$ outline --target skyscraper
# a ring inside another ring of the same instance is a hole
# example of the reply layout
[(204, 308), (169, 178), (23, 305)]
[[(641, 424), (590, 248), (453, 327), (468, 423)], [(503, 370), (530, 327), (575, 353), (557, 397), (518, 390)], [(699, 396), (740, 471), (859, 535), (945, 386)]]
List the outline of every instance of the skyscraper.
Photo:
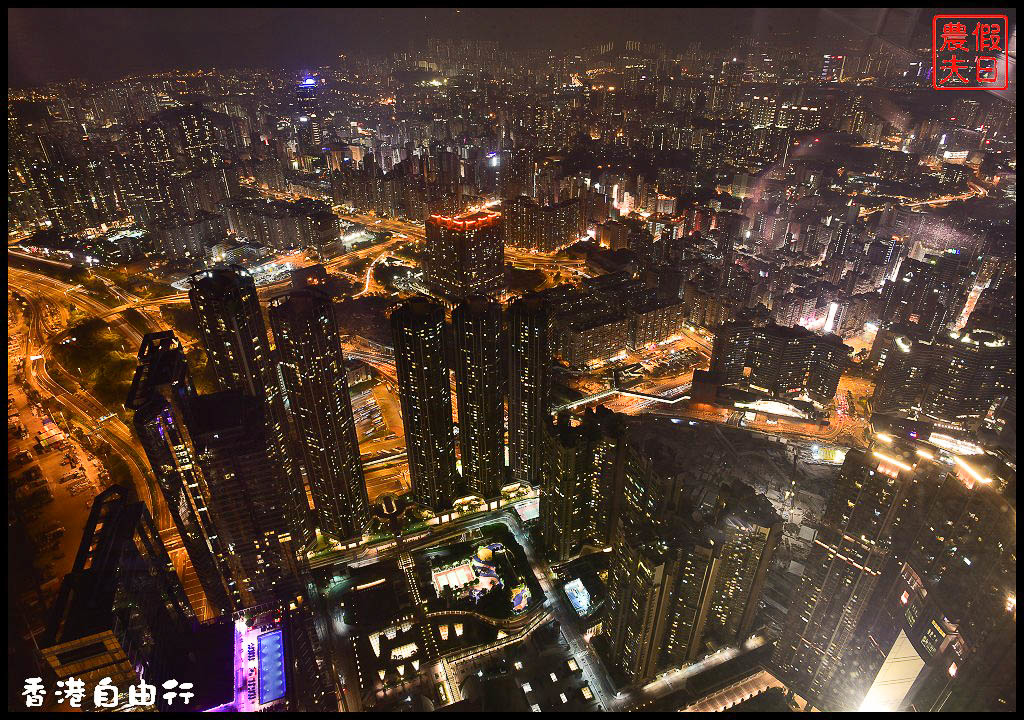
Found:
[(925, 415), (965, 428), (976, 429), (997, 399), (1014, 393), (1014, 381), (1016, 353), (1013, 338), (999, 333), (975, 330), (963, 332), (951, 331), (935, 339), (939, 352), (922, 404)]
[(737, 383), (765, 391), (772, 396), (782, 398), (807, 398), (821, 405), (827, 404), (834, 396), (842, 373), (846, 366), (849, 349), (838, 336), (830, 334), (822, 336), (798, 326), (790, 328), (772, 323), (763, 326), (749, 321), (733, 321), (722, 326), (716, 335), (711, 360), (710, 369), (717, 382), (728, 384)]
[(701, 528), (681, 515), (670, 513), (655, 523), (648, 523), (636, 515), (620, 518), (610, 561), (608, 607), (608, 659), (631, 683), (646, 682), (664, 667), (691, 661), (700, 655), (714, 586), (721, 563), (717, 548), (702, 533)]
[(630, 502), (625, 490), (628, 448), (625, 439), (626, 428), (624, 417), (599, 406), (585, 415), (582, 425), (586, 433), (587, 443), (586, 452), (590, 453), (592, 465), (589, 472), (588, 505), (586, 538), (589, 543), (599, 546), (610, 547), (618, 518)]
[(798, 692), (826, 708), (833, 707), (835, 678), (842, 672), (841, 658), (851, 640), (889, 557), (893, 524), (914, 470), (915, 460), (877, 449), (872, 451), (850, 450), (847, 455), (822, 519), (801, 581), (789, 610), (773, 659), (782, 679)]
[(114, 485), (95, 497), (72, 569), (63, 580), (46, 629), (39, 641), (42, 657), (60, 680), (74, 676), (92, 689), (104, 676), (123, 689), (144, 677), (151, 683), (171, 677), (168, 671), (180, 642), (192, 628), (195, 616), (156, 527), (144, 503), (134, 499), (128, 489)]
[(320, 117), (320, 90), (317, 78), (306, 75), (297, 84), (295, 90), (296, 104), (300, 113), (298, 130), (300, 138), (307, 150), (312, 153), (318, 152), (323, 139)]
[(718, 643), (732, 643), (749, 629), (759, 605), (762, 586), (782, 524), (765, 500), (741, 488), (721, 489), (716, 507), (707, 513), (690, 504), (686, 496), (687, 478), (701, 469), (686, 466), (691, 451), (678, 442), (678, 433), (665, 434), (663, 426), (640, 424), (624, 431), (625, 450), (621, 462), (621, 502), (615, 513), (609, 564), (606, 634), (606, 659), (631, 682), (645, 682), (661, 670), (693, 661)]
[(248, 271), (237, 265), (209, 269), (192, 276), (190, 280), (189, 300), (198, 322), (210, 364), (221, 390), (235, 389), (257, 398), (273, 397), (274, 387), (270, 353), (266, 327), (260, 308), (255, 283)]
[(315, 77), (309, 76), (304, 76), (296, 85), (295, 92), (296, 102), (300, 110), (307, 112), (314, 112), (318, 109), (319, 92), (318, 81)]
[[(844, 669), (836, 688), (837, 704), (845, 709), (908, 710), (1008, 710), (1007, 684), (982, 679), (990, 661), (998, 656), (1005, 664), (1006, 635), (1015, 636), (1016, 532), (1013, 507), (992, 483), (978, 480), (970, 459), (957, 461), (951, 468), (938, 459), (927, 472), (918, 472), (903, 501), (893, 536), (891, 556), (843, 662)], [(1009, 666), (988, 671), (1006, 677)]]
[(542, 436), (542, 462), (537, 475), (541, 486), (540, 509), (540, 527), (544, 553), (554, 561), (564, 561), (583, 544), (609, 547), (612, 543), (616, 522), (629, 502), (623, 489), (626, 445), (623, 439), (625, 428), (621, 417), (599, 406), (595, 411), (586, 411), (578, 426), (571, 426), (567, 415), (562, 415), (554, 425), (546, 421)]
[(508, 379), (509, 397), (509, 454), (512, 477), (514, 481), (532, 486), (538, 484), (543, 429), (547, 421), (550, 352), (549, 343), (550, 320), (546, 303), (539, 297), (519, 298), (510, 305), (508, 319), (509, 369)]
[(579, 198), (572, 198), (553, 205), (541, 206), (529, 197), (520, 196), (508, 203), (507, 209), (503, 207), (505, 242), (509, 246), (534, 249), (547, 253), (554, 252), (579, 240), (586, 230), (583, 212), (583, 204)]
[(823, 56), (822, 70), (820, 78), (822, 83), (841, 82), (844, 78), (844, 70), (846, 57), (843, 55), (833, 55), (827, 54)]
[(453, 301), (464, 299), (474, 295), (496, 296), (501, 293), (505, 285), (504, 270), (504, 245), (501, 213), (478, 211), (456, 216), (431, 215), (425, 222), (426, 246), (425, 280), (432, 292)]
[(502, 364), (502, 312), (500, 304), (487, 298), (477, 296), (461, 302), (453, 312), (452, 321), (455, 344), (455, 371), (462, 473), (467, 490), (487, 500), (496, 499), (505, 481), (504, 406), (504, 376)]
[(420, 297), (407, 300), (394, 310), (390, 320), (393, 334), (399, 391), (412, 486), (413, 499), (437, 512), (449, 509), (457, 496), (450, 380), (445, 358), (445, 313), (443, 307)]
[(881, 329), (872, 351), (879, 365), (872, 407), (877, 411), (921, 409), (925, 415), (942, 423), (966, 429), (978, 429), (992, 408), (1013, 394), (1015, 347), (1013, 337), (998, 332), (981, 330), (950, 331), (934, 336), (924, 334), (914, 325), (899, 325)]
[(192, 276), (189, 298), (198, 322), (209, 361), (221, 390), (237, 390), (260, 400), (263, 406), (262, 416), (267, 425), (273, 455), (270, 461), (280, 476), (278, 492), (285, 496), (289, 526), (296, 539), (309, 540), (308, 502), (300, 471), (291, 448), (291, 434), (274, 358), (270, 348), (267, 329), (253, 278), (244, 268), (235, 265), (210, 269)]
[(916, 326), (897, 325), (879, 329), (871, 354), (877, 353), (878, 370), (875, 380), (875, 388), (872, 398), (872, 409), (876, 412), (884, 412), (918, 406), (926, 386), (929, 372), (938, 358), (939, 349), (931, 336), (915, 332)]
[(715, 526), (722, 534), (721, 567), (713, 595), (710, 612), (719, 641), (728, 643), (744, 640), (753, 626), (768, 569), (782, 535), (783, 522), (766, 497), (756, 495), (748, 485), (722, 486), (714, 519)]
[(348, 386), (339, 330), (331, 299), (313, 287), (293, 291), (273, 301), (270, 308), (270, 319), (280, 356), (281, 370), (288, 395), (290, 412), (296, 427), (299, 448), (312, 493), (315, 512), (320, 529), (339, 538), (359, 536), (366, 528), (369, 516), (369, 506)]
[(125, 406), (134, 412), (133, 424), (180, 533), (184, 546), (195, 569), (209, 604), (219, 613), (226, 613), (241, 601), (231, 575), (228, 548), (223, 544), (210, 513), (210, 494), (189, 434), (188, 421), (196, 394), (180, 344), (171, 330), (145, 335), (138, 357), (139, 362)]
[(977, 274), (977, 263), (975, 258), (953, 252), (948, 252), (937, 256), (933, 255), (921, 260), (906, 258), (901, 262), (896, 279), (886, 283), (882, 291), (881, 320), (886, 323), (916, 324), (931, 333), (939, 333), (945, 326), (956, 324), (965, 305)]
[(545, 555), (552, 561), (559, 562), (567, 560), (586, 538), (593, 454), (581, 427), (570, 427), (567, 415), (562, 415), (558, 423), (546, 428), (543, 472), (539, 474), (543, 478), (540, 501), (540, 531)]
[(276, 600), (292, 585), (293, 561), (288, 559), (287, 495), (281, 491), (279, 469), (276, 465), (272, 439), (264, 421), (264, 408), (261, 400), (233, 389), (195, 397), (189, 422), (191, 438), (210, 493), (210, 509), (221, 539), (238, 565), (235, 578), (246, 607)]

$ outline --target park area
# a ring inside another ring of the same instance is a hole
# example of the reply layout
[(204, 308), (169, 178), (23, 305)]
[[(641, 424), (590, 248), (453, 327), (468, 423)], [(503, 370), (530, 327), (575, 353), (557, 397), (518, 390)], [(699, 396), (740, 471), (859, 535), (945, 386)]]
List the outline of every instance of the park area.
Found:
[(457, 610), (474, 612), (498, 619), (505, 619), (521, 614), (543, 600), (543, 594), (536, 581), (521, 547), (512, 535), (502, 524), (492, 524), (475, 531), (477, 537), (467, 540), (429, 549), (416, 556), (416, 571), (423, 597), (427, 598), (431, 610)]

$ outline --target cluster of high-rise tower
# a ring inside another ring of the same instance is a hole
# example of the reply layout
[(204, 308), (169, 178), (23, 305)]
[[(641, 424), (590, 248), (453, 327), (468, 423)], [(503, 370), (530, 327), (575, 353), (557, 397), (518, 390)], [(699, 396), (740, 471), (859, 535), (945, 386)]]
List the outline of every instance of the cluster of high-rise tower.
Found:
[(290, 565), (294, 556), (281, 543), (306, 544), (317, 529), (338, 539), (360, 535), (369, 521), (369, 509), (336, 318), (330, 299), (311, 288), (297, 289), (273, 301), (269, 310), (276, 348), (272, 349), (253, 279), (239, 267), (209, 269), (193, 277), (190, 298), (219, 391), (205, 396), (195, 392), (182, 348), (170, 331), (145, 337), (127, 406), (134, 411), (134, 424), (209, 601), (222, 610), (275, 596), (275, 587), (292, 576)]
[[(359, 537), (368, 528), (370, 510), (347, 383), (340, 331), (331, 298), (312, 285), (295, 289), (270, 301), (268, 313), (274, 349), (253, 280), (244, 269), (232, 266), (208, 270), (193, 276), (190, 298), (219, 391), (205, 396), (196, 392), (179, 342), (170, 331), (146, 336), (127, 406), (135, 412), (134, 424), (209, 602), (221, 609), (242, 606), (274, 594), (292, 575), (293, 553), (285, 545), (304, 546), (320, 532), (341, 541)], [(501, 304), (475, 295), (456, 306), (449, 329), (444, 308), (422, 297), (405, 301), (391, 313), (397, 372), (414, 502), (438, 514), (450, 509), (458, 498), (469, 494), (493, 501), (510, 481), (535, 484), (539, 460), (537, 445), (546, 409), (547, 375), (547, 313), (542, 303), (525, 298), (510, 305), (507, 349)], [(462, 475), (456, 464), (449, 364), (455, 371)], [(509, 408), (511, 476), (505, 473), (505, 389), (510, 388)]]
[[(547, 411), (548, 373), (548, 313), (542, 302), (526, 297), (509, 304), (506, 332), (501, 304), (483, 296), (472, 296), (459, 303), (452, 313), (450, 336), (443, 306), (421, 297), (404, 301), (391, 315), (399, 389), (414, 501), (437, 512), (449, 509), (456, 498), (470, 494), (489, 501), (498, 498), (502, 487), (513, 481), (530, 485), (538, 483), (540, 464), (539, 442)], [(461, 474), (456, 471), (449, 359), (455, 371)], [(506, 473), (505, 444), (505, 405), (506, 387), (508, 396), (508, 440), (510, 473)]]
[(803, 576), (795, 593), (772, 662), (783, 681), (821, 708), (833, 710), (1006, 710), (1015, 705), (1015, 588), (1016, 562), (1015, 509), (1007, 494), (1014, 492), (984, 458), (953, 458), (921, 443), (883, 438), (870, 450), (849, 451), (816, 533)]
[[(754, 627), (765, 579), (781, 535), (782, 520), (762, 497), (701, 475), (720, 465), (699, 453), (699, 429), (683, 439), (672, 424), (627, 419), (605, 410), (587, 413), (576, 423), (548, 417), (550, 313), (540, 297), (518, 298), (506, 310), (494, 299), (474, 294), (456, 303), (449, 322), (444, 306), (422, 296), (403, 301), (390, 316), (413, 502), (441, 516), (461, 497), (473, 495), (492, 505), (509, 482), (541, 487), (540, 537), (544, 554), (554, 561), (566, 561), (586, 545), (610, 548), (607, 603), (602, 643), (614, 674), (630, 683), (644, 683), (664, 669), (691, 662), (718, 645), (742, 640)], [(367, 530), (370, 512), (346, 378), (340, 331), (331, 299), (311, 285), (272, 299), (268, 310), (273, 348), (253, 280), (238, 267), (212, 269), (194, 277), (190, 297), (220, 390), (204, 395), (196, 392), (180, 345), (170, 332), (147, 335), (127, 406), (210, 605), (225, 611), (289, 593), (296, 579), (296, 549), (323, 533), (343, 541)], [(1010, 661), (1015, 610), (1015, 513), (993, 478), (959, 458), (937, 460), (931, 445), (898, 443), (849, 453), (815, 537), (771, 664), (786, 683), (821, 708), (999, 706), (1011, 688), (991, 676), (992, 657)], [(717, 487), (710, 500), (694, 495), (694, 484)], [(457, 425), (451, 396), (454, 371)]]
[[(744, 485), (719, 484), (705, 474), (722, 466), (696, 430), (649, 418), (634, 422), (604, 409), (586, 413), (577, 427), (563, 417), (546, 429), (540, 521), (544, 552), (554, 561), (564, 561), (585, 545), (610, 548), (607, 608), (603, 624), (606, 661), (617, 676), (629, 683), (644, 683), (662, 670), (694, 660), (712, 647), (746, 638), (753, 627), (767, 571), (782, 534), (782, 521), (768, 501)], [(697, 498), (706, 487), (714, 487), (703, 501)]]
[[(192, 682), (197, 691), (191, 702), (196, 709), (224, 708), (239, 691), (230, 654), (237, 620), (274, 616), (289, 660), (287, 672), (287, 707), (300, 711), (324, 711), (337, 709), (336, 673), (323, 652), (316, 630), (316, 619), (304, 587), (292, 586), (293, 594), (280, 592), (277, 600), (245, 608), (248, 615), (223, 616), (202, 620), (208, 613), (176, 570), (174, 560), (145, 502), (140, 501), (132, 489), (114, 485), (96, 495), (72, 569), (63, 580), (39, 644), (41, 658), (60, 683), (84, 682), (88, 689), (105, 683), (122, 690), (115, 699), (87, 692), (81, 706), (87, 710), (138, 711), (133, 692), (125, 689), (142, 681), (159, 687), (170, 681)], [(268, 495), (246, 498), (250, 483), (225, 501), (245, 504), (237, 509), (241, 514), (252, 512), (251, 502), (270, 502)], [(154, 698), (156, 711), (175, 711), (175, 693), (160, 693)], [(226, 510), (222, 501), (216, 510)]]
[[(683, 428), (667, 420), (626, 418), (600, 408), (575, 421), (548, 417), (550, 311), (540, 297), (519, 298), (506, 309), (490, 298), (474, 294), (455, 305), (449, 322), (444, 306), (422, 296), (401, 302), (390, 315), (413, 501), (441, 516), (460, 498), (472, 494), (495, 508), (503, 486), (515, 482), (541, 487), (539, 534), (545, 556), (560, 563), (587, 546), (609, 548), (608, 594), (600, 644), (614, 676), (631, 684), (647, 682), (663, 670), (693, 662), (716, 646), (741, 641), (754, 629), (766, 579), (784, 523), (765, 498), (717, 478), (728, 459), (707, 455), (700, 428)], [(344, 541), (361, 536), (369, 525), (370, 511), (346, 377), (341, 338), (332, 300), (312, 285), (272, 298), (268, 310), (274, 349), (252, 277), (238, 267), (212, 269), (194, 276), (190, 296), (219, 391), (197, 393), (180, 344), (170, 331), (145, 337), (127, 407), (210, 606), (223, 612), (295, 593), (297, 550), (322, 533)], [(1006, 482), (983, 459), (957, 457), (917, 440), (880, 437), (870, 449), (849, 451), (815, 536), (770, 666), (789, 687), (821, 708), (940, 709), (978, 707), (993, 709), (1015, 701), (1013, 684), (1000, 670), (1015, 663), (1015, 512)], [(454, 375), (458, 434), (451, 391)]]
[[(893, 710), (1006, 709), (1015, 703), (1016, 548), (1013, 473), (992, 456), (956, 456), (909, 434), (902, 440), (881, 433), (870, 449), (849, 451), (821, 519), (805, 523), (814, 536), (769, 666), (788, 687), (816, 707), (830, 710), (871, 709)], [(767, 573), (782, 535), (782, 521), (768, 501), (743, 486), (720, 481), (731, 460), (704, 449), (703, 430), (683, 428), (666, 420), (627, 418), (599, 408), (574, 425), (564, 418), (545, 427), (540, 518), (542, 549), (555, 562), (568, 560), (584, 546), (609, 548), (608, 593), (599, 643), (611, 672), (627, 684), (645, 683), (664, 670), (689, 664), (720, 645), (741, 641), (755, 629)]]

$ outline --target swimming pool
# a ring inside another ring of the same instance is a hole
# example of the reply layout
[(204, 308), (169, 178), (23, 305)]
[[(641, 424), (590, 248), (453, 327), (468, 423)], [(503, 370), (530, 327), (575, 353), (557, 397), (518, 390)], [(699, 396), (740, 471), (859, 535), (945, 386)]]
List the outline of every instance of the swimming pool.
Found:
[(259, 691), (259, 700), (261, 705), (272, 702), (284, 696), (286, 688), (282, 630), (275, 630), (259, 636), (258, 641)]

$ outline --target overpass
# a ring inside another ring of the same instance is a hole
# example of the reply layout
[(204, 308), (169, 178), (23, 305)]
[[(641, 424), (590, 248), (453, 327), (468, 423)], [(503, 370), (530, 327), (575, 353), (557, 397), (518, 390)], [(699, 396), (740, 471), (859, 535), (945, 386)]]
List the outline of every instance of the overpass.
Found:
[(550, 411), (557, 414), (557, 413), (573, 409), (617, 395), (627, 397), (637, 398), (669, 405), (673, 405), (689, 397), (686, 393), (690, 390), (692, 383), (688, 383), (669, 390), (669, 396), (660, 396), (619, 388), (609, 388), (573, 401), (557, 406)]
[(72, 264), (48, 259), (27, 253), (23, 252), (17, 251), (9, 247), (8, 251), (9, 255), (20, 257), (29, 260), (48, 264), (61, 267), (65, 269), (70, 269), (74, 267)]

